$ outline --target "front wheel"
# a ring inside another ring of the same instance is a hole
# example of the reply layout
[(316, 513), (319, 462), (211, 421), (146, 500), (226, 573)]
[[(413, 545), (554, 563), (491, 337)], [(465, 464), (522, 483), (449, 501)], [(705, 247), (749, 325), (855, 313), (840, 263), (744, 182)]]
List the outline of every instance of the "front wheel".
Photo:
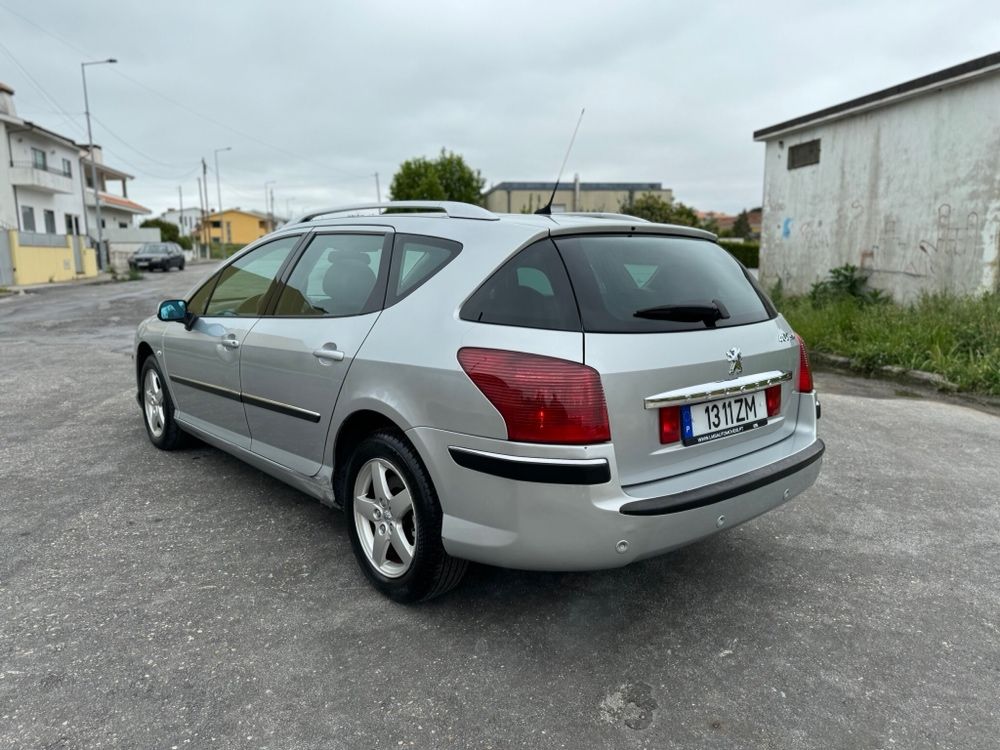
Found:
[(163, 450), (173, 450), (183, 446), (185, 436), (174, 420), (174, 408), (162, 374), (152, 354), (144, 361), (141, 372), (142, 391), (141, 392), (144, 421), (148, 437), (155, 446)]
[(453, 558), (444, 550), (441, 538), (442, 511), (428, 473), (410, 444), (393, 432), (381, 431), (364, 440), (351, 458), (347, 473), (345, 507), (352, 546), (359, 565), (370, 582), (383, 593), (395, 601), (409, 603), (432, 598), (448, 591), (459, 583), (467, 567), (466, 561)]

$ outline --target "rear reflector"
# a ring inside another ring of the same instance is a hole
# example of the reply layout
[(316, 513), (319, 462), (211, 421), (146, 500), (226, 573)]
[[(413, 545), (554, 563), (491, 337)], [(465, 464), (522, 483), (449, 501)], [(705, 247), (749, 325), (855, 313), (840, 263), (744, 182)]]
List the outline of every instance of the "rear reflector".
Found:
[(800, 355), (800, 363), (797, 383), (799, 392), (806, 393), (812, 392), (814, 388), (813, 380), (808, 355), (803, 339), (796, 333), (796, 338), (798, 339)]
[(503, 417), (510, 440), (554, 444), (586, 444), (610, 441), (610, 428), (600, 375), (594, 369), (579, 363), (543, 356), (509, 351), (478, 348), (461, 348), (458, 353), (458, 359), (464, 371)]
[(659, 422), (660, 444), (668, 444), (676, 442), (681, 439), (681, 427), (680, 406), (663, 407), (659, 411)]
[(766, 389), (765, 394), (767, 413), (768, 417), (776, 416), (780, 412), (781, 396), (781, 385), (775, 385)]

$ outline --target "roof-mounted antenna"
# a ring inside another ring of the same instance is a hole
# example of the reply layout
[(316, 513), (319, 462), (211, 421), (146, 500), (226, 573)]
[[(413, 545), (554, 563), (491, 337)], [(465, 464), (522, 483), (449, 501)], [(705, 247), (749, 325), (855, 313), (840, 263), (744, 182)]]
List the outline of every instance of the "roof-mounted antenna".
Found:
[(538, 215), (551, 215), (553, 201), (560, 183), (561, 177), (571, 151), (586, 108), (582, 108), (575, 128), (562, 164), (559, 171), (552, 193), (548, 202), (545, 206), (538, 209), (534, 213)]

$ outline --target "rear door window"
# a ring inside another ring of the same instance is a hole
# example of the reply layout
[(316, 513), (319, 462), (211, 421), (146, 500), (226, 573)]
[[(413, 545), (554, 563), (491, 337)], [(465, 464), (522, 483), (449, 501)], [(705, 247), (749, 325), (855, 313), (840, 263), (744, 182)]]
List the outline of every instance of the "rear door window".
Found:
[(461, 319), (478, 322), (541, 329), (581, 331), (580, 318), (566, 269), (553, 242), (547, 238), (522, 250), (504, 264), (467, 300), (461, 311)]
[[(627, 333), (682, 331), (743, 325), (763, 321), (775, 316), (773, 310), (758, 291), (742, 266), (728, 253), (713, 242), (694, 238), (641, 235), (588, 235), (555, 239), (569, 272), (579, 305), (584, 330), (590, 332)], [(708, 321), (676, 319), (692, 316), (690, 310), (719, 309), (719, 317)]]
[(299, 317), (326, 316), (343, 317), (365, 314), (380, 309), (384, 301), (387, 266), (386, 236), (382, 234), (333, 233), (316, 235), (302, 255), (280, 293), (273, 315)]

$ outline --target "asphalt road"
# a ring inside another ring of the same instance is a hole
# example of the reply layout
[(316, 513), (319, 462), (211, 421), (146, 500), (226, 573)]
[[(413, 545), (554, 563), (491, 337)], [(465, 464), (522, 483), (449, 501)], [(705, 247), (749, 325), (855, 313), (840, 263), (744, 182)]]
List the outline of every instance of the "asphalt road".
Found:
[(827, 459), (818, 485), (794, 502), (748, 524), (662, 558), (614, 571), (590, 574), (536, 574), (477, 567), (450, 596), (414, 608), (393, 604), (368, 588), (351, 555), (343, 516), (211, 448), (161, 453), (148, 444), (136, 403), (130, 350), (133, 326), (163, 298), (187, 291), (205, 266), (130, 283), (56, 290), (0, 301), (0, 748), (782, 748), (996, 748), (1000, 731), (1000, 417), (882, 384), (820, 374)]

